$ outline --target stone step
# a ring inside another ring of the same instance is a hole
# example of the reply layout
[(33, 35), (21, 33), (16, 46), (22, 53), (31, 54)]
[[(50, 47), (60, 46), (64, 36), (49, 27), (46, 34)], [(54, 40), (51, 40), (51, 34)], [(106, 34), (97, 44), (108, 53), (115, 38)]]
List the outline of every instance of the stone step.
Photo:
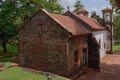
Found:
[(80, 75), (81, 75), (87, 72), (90, 72), (88, 71), (92, 68), (84, 67), (83, 66), (82, 70), (77, 71), (74, 73), (72, 73), (74, 74), (69, 77), (73, 80), (77, 79)]

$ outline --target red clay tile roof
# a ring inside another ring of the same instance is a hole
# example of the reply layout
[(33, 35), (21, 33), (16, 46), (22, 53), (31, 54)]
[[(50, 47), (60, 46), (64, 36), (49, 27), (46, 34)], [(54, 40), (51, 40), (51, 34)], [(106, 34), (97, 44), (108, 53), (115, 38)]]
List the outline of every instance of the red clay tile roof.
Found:
[(82, 16), (78, 16), (77, 14), (77, 18), (78, 17), (86, 23), (91, 27), (93, 31), (103, 30), (107, 29), (104, 27), (96, 20), (95, 19)]
[(85, 34), (87, 34), (92, 33), (90, 31), (82, 26), (77, 22), (68, 16), (61, 15), (55, 14), (50, 13), (50, 16), (56, 21), (60, 24), (62, 25), (62, 27), (66, 29), (66, 30), (74, 35)]

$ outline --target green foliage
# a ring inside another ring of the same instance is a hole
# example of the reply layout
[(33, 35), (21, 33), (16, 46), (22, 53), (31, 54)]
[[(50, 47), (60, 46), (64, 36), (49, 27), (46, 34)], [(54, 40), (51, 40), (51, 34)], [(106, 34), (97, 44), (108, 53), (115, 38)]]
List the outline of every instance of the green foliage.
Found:
[(5, 65), (5, 68), (8, 68), (12, 62), (16, 61), (16, 58), (12, 56), (14, 55), (17, 55), (18, 51), (18, 47), (17, 46), (8, 44), (7, 48), (8, 46), (8, 51), (9, 52), (5, 53), (2, 51), (1, 50), (2, 50), (0, 45), (0, 61), (1, 63), (2, 61)]
[(114, 34), (115, 38), (120, 38), (120, 12), (117, 7), (115, 0), (111, 0), (109, 1), (111, 5), (115, 12), (114, 13), (114, 17), (113, 15), (114, 20), (113, 24), (114, 22), (114, 24), (113, 28), (114, 26)]
[(0, 10), (1, 8), (0, 13), (0, 41), (5, 41), (6, 42), (14, 36), (15, 36), (17, 32), (17, 28), (15, 23), (14, 22), (16, 19), (17, 18), (13, 15), (16, 15), (15, 11), (14, 13), (15, 9), (16, 9), (14, 3), (13, 5), (14, 1), (14, 0), (13, 1), (7, 0), (4, 1), (2, 0), (1, 1)]
[(63, 13), (64, 8), (61, 6), (58, 0), (50, 0), (45, 4), (45, 8), (50, 12), (55, 13), (61, 13), (59, 14)]
[(114, 33), (115, 39), (118, 38), (120, 38), (120, 15), (114, 15), (114, 27), (113, 25), (114, 29)]
[(84, 7), (84, 5), (80, 2), (82, 1), (78, 0), (74, 3), (74, 8), (75, 8), (73, 12), (73, 13), (77, 13), (75, 12), (79, 10), (79, 9)]
[(12, 54), (13, 55), (14, 54), (18, 54), (18, 46), (16, 45), (11, 44), (7, 44), (7, 46), (8, 52), (4, 54), (4, 52), (2, 52), (2, 46), (0, 46), (0, 56), (2, 54), (3, 55), (7, 55), (5, 56)]
[(113, 9), (117, 9), (117, 6), (115, 0), (109, 0), (109, 2), (112, 6)]
[(99, 19), (100, 18), (99, 15), (97, 15), (96, 11), (92, 11), (91, 14), (91, 18)]
[(120, 43), (116, 42), (115, 44), (114, 42), (114, 51), (116, 52), (120, 52)]
[(15, 61), (15, 58), (11, 57), (2, 57), (1, 59), (0, 57), (0, 62), (3, 62), (6, 69), (7, 68), (11, 65), (11, 63)]

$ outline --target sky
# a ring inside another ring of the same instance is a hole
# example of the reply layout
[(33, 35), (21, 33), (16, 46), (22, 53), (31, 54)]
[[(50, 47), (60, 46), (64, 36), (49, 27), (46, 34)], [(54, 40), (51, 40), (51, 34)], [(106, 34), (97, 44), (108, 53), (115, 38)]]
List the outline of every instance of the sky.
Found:
[[(86, 10), (89, 11), (90, 14), (92, 11), (96, 11), (98, 15), (102, 16), (102, 14), (101, 10), (107, 7), (111, 8), (111, 7), (108, 1), (106, 0), (81, 0), (81, 3), (84, 5)], [(76, 0), (61, 0), (61, 2), (60, 2), (65, 9), (67, 10), (67, 6), (70, 6), (70, 10), (73, 11), (74, 9), (74, 7), (73, 6)]]

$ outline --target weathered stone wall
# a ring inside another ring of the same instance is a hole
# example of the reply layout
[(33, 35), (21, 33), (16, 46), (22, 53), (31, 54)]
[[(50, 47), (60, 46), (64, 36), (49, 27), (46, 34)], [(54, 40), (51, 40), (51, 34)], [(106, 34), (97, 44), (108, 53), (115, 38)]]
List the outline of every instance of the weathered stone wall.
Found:
[(23, 27), (19, 33), (20, 39), (19, 52), (20, 54), (19, 61), (21, 65), (26, 67), (35, 69), (50, 72), (55, 73), (59, 75), (66, 76), (67, 76), (69, 72), (68, 71), (67, 53), (67, 45), (68, 35), (69, 35), (67, 31), (61, 27), (61, 26), (48, 16), (46, 15), (49, 15), (45, 13), (41, 11), (42, 12), (38, 12), (36, 16), (28, 23)]
[[(86, 35), (82, 36), (72, 36), (69, 40), (68, 44), (69, 48), (68, 46), (69, 51), (68, 60), (69, 58), (68, 62), (69, 60), (69, 70), (71, 74), (72, 72), (71, 76), (74, 72), (78, 71), (76, 72), (79, 72), (81, 67), (83, 67), (82, 63), (83, 63), (82, 59), (83, 61), (82, 57), (83, 53), (83, 49), (86, 49), (84, 48), (88, 49), (87, 39), (87, 35), (85, 36)], [(79, 55), (77, 55), (79, 60), (77, 64), (76, 66), (75, 60), (75, 56), (74, 56), (77, 50), (78, 54)], [(86, 66), (87, 66), (87, 65), (86, 64)]]

